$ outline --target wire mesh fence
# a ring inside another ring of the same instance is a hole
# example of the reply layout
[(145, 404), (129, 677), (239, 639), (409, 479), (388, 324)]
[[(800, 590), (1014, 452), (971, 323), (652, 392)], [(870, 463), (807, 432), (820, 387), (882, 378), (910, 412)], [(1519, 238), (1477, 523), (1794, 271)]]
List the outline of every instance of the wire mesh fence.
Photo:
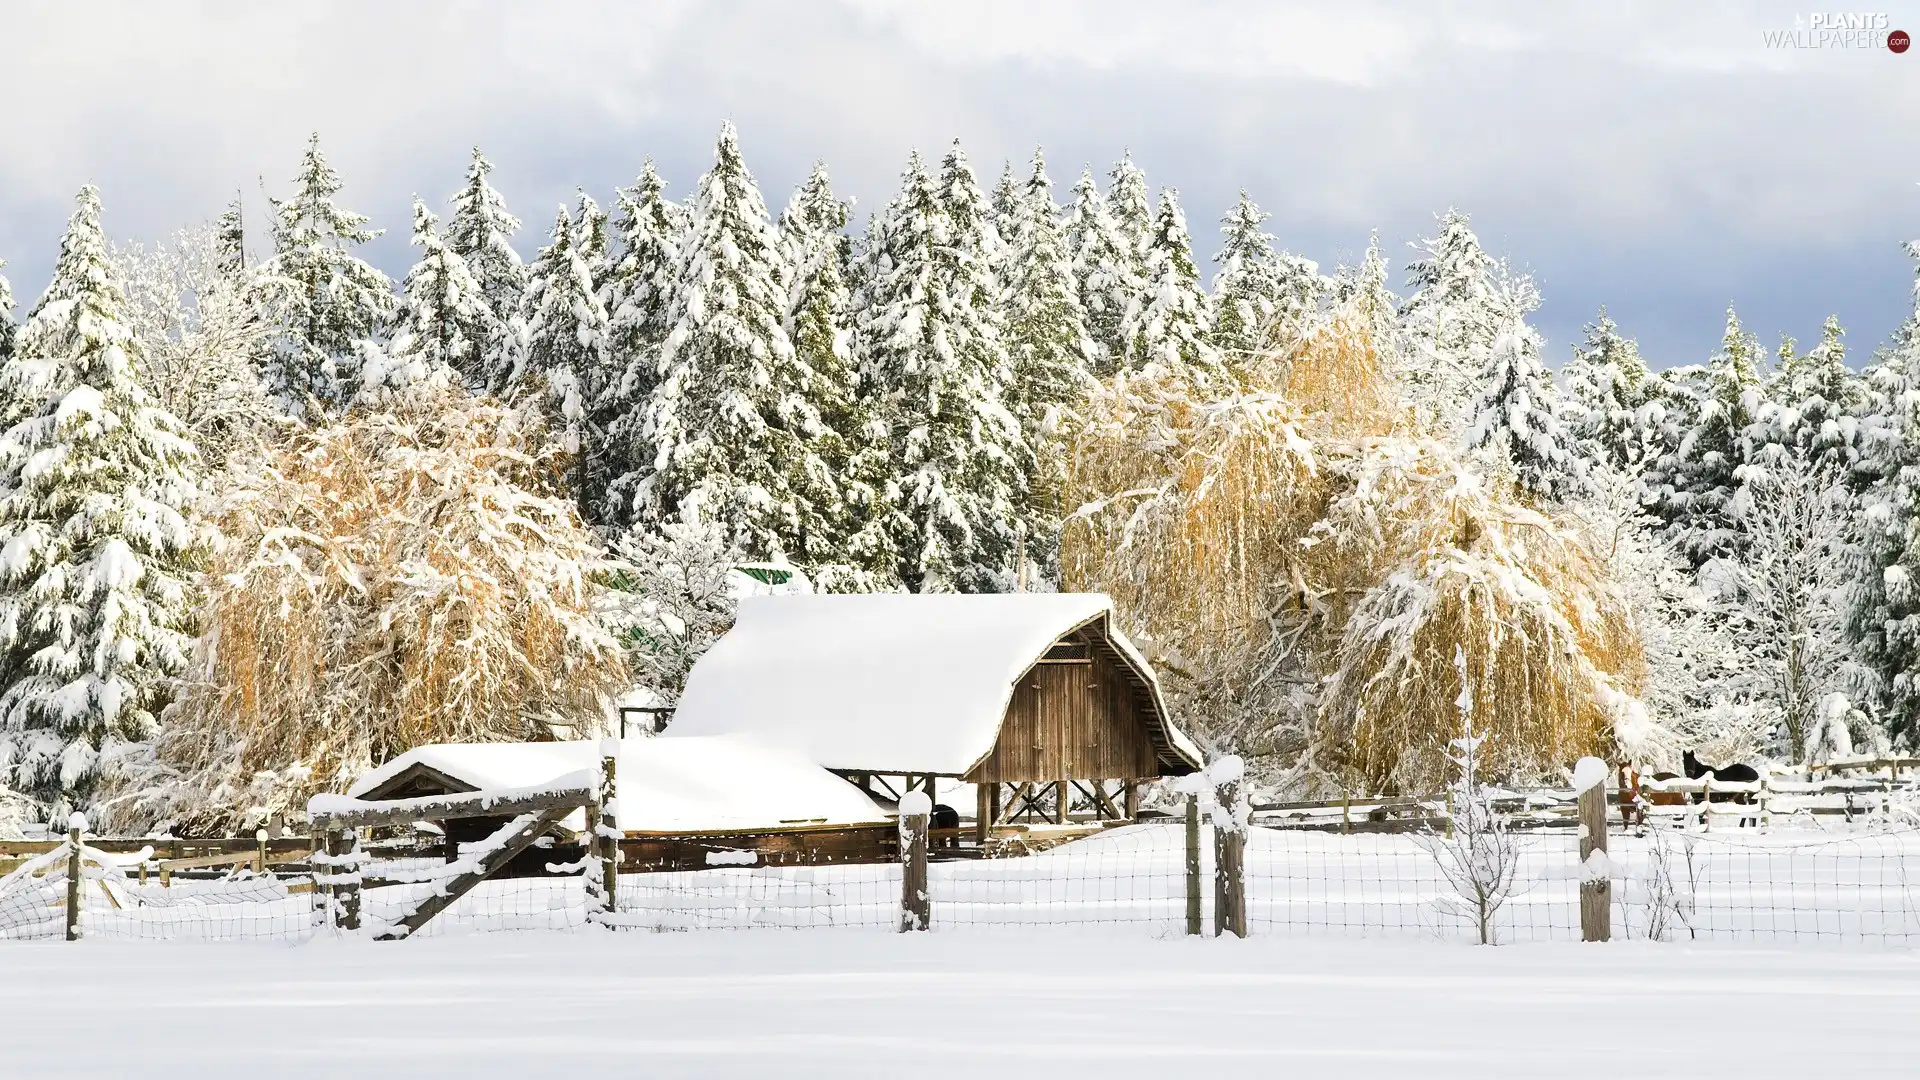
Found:
[(719, 929), (858, 929), (889, 931), (899, 929), (903, 868), (897, 863), (820, 866), (717, 866), (707, 870), (667, 871), (620, 875), (614, 912), (603, 921), (616, 927), (660, 931)]
[[(1920, 943), (1920, 830), (1693, 833), (1657, 828), (1613, 835), (1602, 873), (1612, 881), (1612, 932), (1617, 940), (1910, 946)], [(594, 884), (595, 864), (563, 845), (549, 845), (533, 867), (481, 881), (415, 930), (425, 936), (504, 931), (568, 931), (603, 925), (625, 930), (790, 929), (893, 931), (901, 927), (903, 875), (899, 862), (765, 866), (747, 853), (718, 853), (708, 869), (621, 873), (610, 913)], [(1214, 926), (1214, 840), (1206, 827), (1191, 852), (1183, 822), (1160, 821), (1115, 828), (1023, 854), (932, 862), (926, 878), (934, 931), (1041, 927), (1168, 937)], [(1474, 941), (1478, 912), (1444, 871), (1429, 834), (1344, 834), (1255, 827), (1247, 833), (1243, 872), (1249, 932), (1256, 935)], [(339, 932), (328, 906), (332, 883), (350, 877), (322, 856), (314, 866), (242, 867), (215, 877), (139, 880), (140, 855), (111, 855), (82, 845), (79, 936), (96, 940), (302, 941)], [(1491, 937), (1500, 944), (1581, 940), (1578, 893), (1583, 874), (1571, 829), (1514, 834), (1515, 873), (1490, 918)], [(359, 933), (376, 937), (445, 886), (456, 867), (443, 856), (398, 850), (362, 852), (350, 869), (359, 889)], [(66, 934), (72, 850), (61, 844), (0, 878), (0, 939), (58, 938)]]

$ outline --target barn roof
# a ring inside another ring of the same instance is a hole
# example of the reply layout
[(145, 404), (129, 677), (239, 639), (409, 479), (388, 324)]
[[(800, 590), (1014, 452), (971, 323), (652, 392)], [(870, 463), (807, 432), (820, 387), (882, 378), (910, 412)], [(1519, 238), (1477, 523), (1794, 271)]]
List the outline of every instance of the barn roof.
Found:
[(735, 626), (696, 663), (677, 706), (668, 737), (741, 733), (788, 745), (832, 770), (965, 775), (992, 751), (1016, 683), (1056, 641), (1083, 627), (1095, 627), (1143, 682), (1166, 760), (1198, 767), (1203, 754), (1168, 718), (1150, 666), (1110, 622), (1112, 603), (1105, 594), (1049, 594), (883, 594), (752, 597), (741, 600)]
[[(888, 814), (852, 785), (792, 751), (766, 745), (744, 735), (701, 738), (642, 737), (619, 740), (616, 826), (624, 831), (683, 831), (772, 827), (796, 823), (852, 824), (890, 820)], [(599, 740), (538, 743), (437, 744), (416, 748), (359, 777), (347, 794), (356, 797), (376, 796), (384, 786), (426, 771), (475, 791), (537, 787), (574, 772), (599, 769)]]

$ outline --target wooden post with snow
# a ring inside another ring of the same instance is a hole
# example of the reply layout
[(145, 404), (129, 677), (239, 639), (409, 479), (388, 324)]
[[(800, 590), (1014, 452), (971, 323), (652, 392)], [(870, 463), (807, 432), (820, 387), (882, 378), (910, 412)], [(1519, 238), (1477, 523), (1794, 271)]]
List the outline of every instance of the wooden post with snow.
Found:
[(1191, 936), (1199, 936), (1202, 932), (1201, 864), (1200, 853), (1200, 812), (1197, 794), (1188, 794), (1186, 800), (1185, 829), (1186, 909), (1186, 933)]
[[(619, 832), (617, 828), (617, 757), (619, 742), (604, 739), (601, 745), (601, 777), (598, 819), (589, 819), (589, 827), (595, 835), (600, 862), (598, 869), (602, 885), (602, 911), (610, 916), (617, 911), (618, 867), (620, 857)], [(589, 846), (589, 853), (597, 849)]]
[(932, 805), (931, 799), (924, 791), (908, 791), (898, 802), (898, 825), (902, 865), (901, 932), (929, 930), (931, 910), (928, 873), (928, 838)]
[(360, 926), (360, 873), (357, 828), (327, 830), (326, 855), (330, 917), (334, 930), (357, 933)]
[(1603, 760), (1585, 756), (1575, 766), (1575, 784), (1578, 800), (1580, 875), (1580, 922), (1583, 942), (1604, 942), (1610, 940), (1611, 918), (1611, 869), (1607, 861), (1606, 780), (1609, 771)]
[(1213, 796), (1210, 814), (1213, 825), (1215, 856), (1215, 895), (1214, 936), (1230, 933), (1243, 938), (1247, 935), (1245, 902), (1244, 857), (1247, 821), (1242, 791), (1245, 764), (1238, 756), (1228, 755), (1209, 764), (1207, 771)]
[(71, 815), (69, 821), (66, 910), (65, 917), (65, 940), (76, 941), (80, 939), (80, 930), (82, 887), (84, 882), (84, 870), (82, 837), (87, 825), (85, 818), (77, 812)]
[(256, 848), (253, 869), (256, 876), (260, 876), (266, 873), (268, 853), (268, 833), (266, 829), (262, 828), (256, 830)]

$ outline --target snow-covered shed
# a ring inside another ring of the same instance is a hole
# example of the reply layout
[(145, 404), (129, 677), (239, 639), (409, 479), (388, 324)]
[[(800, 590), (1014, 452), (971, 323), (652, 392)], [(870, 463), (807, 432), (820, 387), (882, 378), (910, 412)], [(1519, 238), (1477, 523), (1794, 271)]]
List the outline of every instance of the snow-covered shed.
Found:
[[(851, 825), (890, 821), (889, 815), (866, 795), (798, 753), (740, 735), (699, 738), (638, 737), (618, 740), (616, 826), (626, 832), (740, 831), (810, 825)], [(537, 787), (573, 773), (599, 769), (600, 741), (582, 740), (538, 743), (434, 744), (412, 749), (360, 777), (347, 793), (355, 798), (381, 800), (478, 791)]]
[(1201, 766), (1202, 752), (1170, 719), (1152, 668), (1113, 623), (1112, 601), (1101, 594), (870, 594), (751, 597), (741, 600), (735, 626), (695, 664), (665, 738), (743, 735), (789, 747), (883, 797), (914, 787), (930, 791), (941, 776), (978, 784), (980, 825), (1042, 815), (1063, 821), (1071, 813), (1100, 818), (1132, 817), (1136, 784), (1143, 779), (1190, 773)]

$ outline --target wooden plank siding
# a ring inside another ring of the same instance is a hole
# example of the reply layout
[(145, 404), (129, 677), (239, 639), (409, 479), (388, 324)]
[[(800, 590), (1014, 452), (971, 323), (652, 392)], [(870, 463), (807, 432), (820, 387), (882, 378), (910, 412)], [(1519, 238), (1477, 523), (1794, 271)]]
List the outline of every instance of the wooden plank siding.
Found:
[(1161, 767), (1149, 723), (1150, 707), (1136, 690), (1132, 674), (1111, 650), (1099, 648), (1098, 631), (1082, 631), (1073, 638), (1090, 646), (1076, 658), (1042, 661), (1032, 666), (1015, 687), (993, 752), (964, 779), (977, 783), (1137, 778), (1161, 775)]

